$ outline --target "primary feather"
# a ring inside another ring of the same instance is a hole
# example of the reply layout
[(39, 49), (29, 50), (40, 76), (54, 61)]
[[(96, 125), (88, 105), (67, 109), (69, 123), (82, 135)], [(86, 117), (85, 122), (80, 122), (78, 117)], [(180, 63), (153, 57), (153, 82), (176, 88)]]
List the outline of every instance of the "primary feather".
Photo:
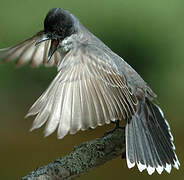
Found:
[(47, 67), (49, 67), (57, 65), (59, 60), (61, 59), (61, 56), (59, 52), (56, 52), (49, 62), (47, 61), (48, 57), (48, 53), (50, 46), (50, 40), (37, 45), (36, 47), (35, 45), (36, 41), (40, 39), (40, 38), (43, 33), (43, 30), (32, 37), (12, 47), (3, 49), (0, 49), (0, 59), (2, 59), (6, 62), (15, 61), (16, 59), (16, 66), (20, 67), (21, 66), (25, 65), (28, 63), (30, 63), (31, 67), (38, 67), (43, 64), (44, 65)]

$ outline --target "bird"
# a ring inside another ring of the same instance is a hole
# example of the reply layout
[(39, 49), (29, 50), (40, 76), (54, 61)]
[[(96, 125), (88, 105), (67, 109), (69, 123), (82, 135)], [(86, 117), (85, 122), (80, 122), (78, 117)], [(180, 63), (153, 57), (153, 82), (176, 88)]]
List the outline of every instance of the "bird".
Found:
[(57, 137), (61, 139), (68, 134), (74, 134), (80, 130), (84, 130), (93, 129), (99, 126), (113, 122), (118, 123), (123, 120), (126, 124), (125, 126), (126, 148), (126, 160), (128, 168), (136, 166), (140, 172), (146, 169), (149, 175), (157, 171), (160, 175), (164, 170), (170, 174), (172, 167), (179, 169), (180, 164), (175, 151), (173, 136), (169, 125), (161, 109), (155, 102), (157, 96), (137, 72), (123, 59), (115, 53), (97, 37), (93, 34), (71, 13), (67, 10), (60, 8), (52, 8), (46, 15), (44, 22), (44, 29), (40, 31), (30, 38), (14, 46), (8, 48), (0, 49), (0, 58), (6, 62), (15, 61), (18, 67), (25, 65), (29, 62), (31, 67), (38, 67), (42, 65), (46, 67), (56, 66), (57, 70), (57, 74), (49, 86), (30, 108), (26, 116), (36, 116), (32, 126), (31, 130), (37, 129), (46, 124), (44, 134), (48, 136), (55, 131), (57, 131)]

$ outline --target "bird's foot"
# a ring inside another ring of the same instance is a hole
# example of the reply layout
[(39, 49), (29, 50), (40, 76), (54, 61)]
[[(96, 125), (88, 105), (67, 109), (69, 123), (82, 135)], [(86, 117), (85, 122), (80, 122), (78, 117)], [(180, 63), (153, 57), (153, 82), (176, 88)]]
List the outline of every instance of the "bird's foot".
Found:
[(112, 133), (117, 129), (123, 129), (123, 131), (125, 127), (122, 127), (118, 124), (120, 124), (120, 120), (118, 120), (114, 122), (111, 123), (115, 124), (114, 128), (112, 130), (108, 131), (103, 135), (106, 136), (107, 136), (107, 135)]

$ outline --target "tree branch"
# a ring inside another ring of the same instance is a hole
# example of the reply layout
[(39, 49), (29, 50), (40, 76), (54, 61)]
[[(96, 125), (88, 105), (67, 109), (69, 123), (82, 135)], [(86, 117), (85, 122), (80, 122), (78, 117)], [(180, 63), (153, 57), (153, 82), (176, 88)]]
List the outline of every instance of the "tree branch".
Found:
[(83, 143), (79, 146), (73, 148), (75, 149), (69, 154), (63, 157), (57, 159), (53, 162), (45, 166), (39, 168), (33, 171), (29, 174), (21, 179), (24, 180), (65, 180), (72, 179), (98, 166), (102, 165), (106, 162), (122, 154), (124, 155), (125, 153), (125, 133), (124, 129), (117, 128), (119, 129), (115, 129), (112, 133), (105, 134), (102, 138), (98, 138), (88, 142)]

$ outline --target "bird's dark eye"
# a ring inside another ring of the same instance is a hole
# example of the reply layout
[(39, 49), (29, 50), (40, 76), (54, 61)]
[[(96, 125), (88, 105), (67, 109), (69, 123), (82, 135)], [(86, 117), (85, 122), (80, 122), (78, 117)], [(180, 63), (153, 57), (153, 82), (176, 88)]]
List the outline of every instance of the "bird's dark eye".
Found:
[(63, 35), (63, 29), (59, 29), (57, 33), (60, 37), (61, 36)]

